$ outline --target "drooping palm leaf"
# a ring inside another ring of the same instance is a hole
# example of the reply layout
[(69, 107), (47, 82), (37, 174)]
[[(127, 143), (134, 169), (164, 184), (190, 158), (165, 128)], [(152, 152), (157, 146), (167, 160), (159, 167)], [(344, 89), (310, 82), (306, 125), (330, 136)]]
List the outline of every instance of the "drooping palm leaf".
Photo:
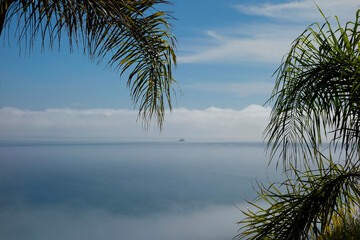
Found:
[(87, 0), (64, 0), (56, 1), (44, 0), (40, 1), (10, 0), (0, 0), (0, 31), (9, 26), (11, 20), (17, 21), (17, 33), (19, 37), (19, 43), (24, 41), (28, 48), (32, 47), (35, 41), (40, 37), (43, 47), (48, 43), (52, 49), (55, 43), (59, 44), (63, 34), (66, 34), (69, 41), (70, 49), (81, 44), (84, 48), (84, 53), (88, 54), (90, 58), (99, 61), (106, 59), (109, 65), (123, 73), (128, 72), (128, 84), (134, 104), (139, 106), (139, 114), (146, 126), (152, 118), (156, 118), (158, 126), (162, 127), (166, 105), (172, 110), (171, 102), (172, 86), (175, 81), (172, 74), (172, 69), (176, 63), (175, 48), (175, 39), (171, 32), (171, 28), (168, 22), (169, 14), (165, 12), (159, 11), (154, 8), (162, 4), (170, 4), (165, 0), (109, 0), (105, 1)]
[(344, 167), (340, 165), (333, 164), (332, 160), (327, 162), (327, 167), (320, 166), (315, 170), (308, 165), (306, 166), (304, 171), (300, 171), (294, 168), (294, 177), (289, 176), (284, 182), (276, 184), (271, 184), (270, 187), (260, 186), (258, 201), (268, 202), (269, 208), (261, 207), (261, 204), (251, 203), (256, 209), (251, 211), (242, 211), (247, 217), (238, 223), (242, 225), (239, 234), (234, 238), (239, 239), (246, 239), (261, 240), (266, 239), (287, 240), (316, 239), (322, 234), (329, 231), (333, 222), (349, 216), (353, 216), (355, 207), (358, 208), (360, 203), (360, 190), (359, 188), (360, 172), (357, 166), (351, 165)]
[(314, 24), (295, 40), (289, 53), (277, 71), (277, 79), (271, 100), (275, 100), (270, 122), (266, 129), (265, 134), (272, 157), (277, 153), (281, 154), (284, 161), (295, 162), (299, 159), (312, 159), (315, 152), (323, 142), (326, 135), (334, 146), (344, 150), (349, 159), (358, 159), (360, 136), (360, 87), (360, 63), (359, 44), (360, 34), (359, 30), (360, 20), (360, 11), (357, 11), (355, 22), (348, 22), (344, 28), (340, 27), (339, 20), (335, 31), (327, 19), (324, 25)]
[[(236, 239), (278, 239), (282, 240), (305, 239), (317, 239), (327, 234), (335, 223), (341, 223), (354, 214), (355, 209), (359, 209), (360, 201), (360, 60), (359, 50), (360, 46), (360, 9), (356, 15), (355, 22), (348, 22), (343, 29), (336, 18), (337, 26), (335, 31), (327, 19), (323, 25), (316, 23), (312, 25), (295, 40), (290, 51), (277, 71), (276, 85), (271, 98), (274, 103), (271, 115), (271, 121), (265, 130), (265, 134), (272, 159), (279, 154), (283, 160), (287, 178), (284, 182), (276, 184), (269, 183), (269, 188), (259, 184), (258, 199), (268, 203), (268, 208), (261, 207), (261, 204), (248, 202), (257, 209), (253, 211), (244, 211), (246, 218), (238, 223), (243, 224)], [(330, 156), (325, 158), (321, 148), (326, 145)], [(336, 153), (337, 164), (332, 156), (337, 149), (341, 150)], [(302, 160), (302, 170), (298, 167), (297, 160)], [(331, 143), (324, 145), (324, 140)]]

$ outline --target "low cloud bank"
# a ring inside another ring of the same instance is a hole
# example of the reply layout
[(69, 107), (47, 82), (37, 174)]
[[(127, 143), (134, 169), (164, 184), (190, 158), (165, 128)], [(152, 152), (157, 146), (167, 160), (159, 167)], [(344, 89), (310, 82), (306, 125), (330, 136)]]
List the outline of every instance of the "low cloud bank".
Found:
[(255, 105), (251, 105), (242, 110), (226, 109), (211, 107), (204, 110), (193, 110), (182, 108), (176, 109), (171, 113), (167, 112), (163, 131), (159, 132), (151, 128), (147, 131), (143, 131), (141, 125), (141, 121), (136, 122), (137, 116), (137, 112), (132, 110), (120, 109), (89, 109), (85, 110), (69, 109), (49, 109), (42, 111), (25, 110), (7, 107), (0, 109), (0, 127), (1, 137), (3, 140), (16, 139), (43, 139), (47, 138), (52, 139), (95, 139), (131, 141), (156, 140), (177, 140), (181, 137), (191, 141), (262, 141), (262, 133), (269, 120), (269, 115), (272, 108)]

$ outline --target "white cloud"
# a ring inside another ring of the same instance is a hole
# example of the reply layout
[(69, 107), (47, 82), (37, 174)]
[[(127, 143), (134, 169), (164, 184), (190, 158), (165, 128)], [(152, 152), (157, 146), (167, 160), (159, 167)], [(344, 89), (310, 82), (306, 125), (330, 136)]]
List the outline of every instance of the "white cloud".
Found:
[(198, 90), (202, 91), (221, 92), (235, 93), (237, 96), (242, 97), (247, 97), (251, 95), (258, 94), (263, 94), (270, 95), (274, 86), (274, 83), (264, 82), (247, 82), (243, 83), (206, 83), (187, 85), (183, 86), (183, 88), (189, 88)]
[(219, 33), (214, 31), (208, 31), (206, 34), (206, 39), (200, 43), (189, 46), (184, 46), (185, 49), (188, 49), (186, 55), (179, 55), (179, 63), (228, 63), (252, 62), (267, 63), (280, 63), (283, 56), (289, 49), (293, 40), (303, 31), (303, 28), (285, 25), (281, 26), (272, 24), (265, 24), (261, 25), (254, 25), (234, 27), (230, 34), (227, 30), (222, 30), (223, 33)]
[(186, 140), (215, 141), (262, 141), (262, 132), (267, 123), (271, 109), (257, 105), (252, 105), (242, 110), (226, 109), (211, 107), (204, 110), (175, 109), (172, 113), (167, 113), (164, 126), (163, 132), (160, 133), (150, 129), (148, 132), (142, 131), (140, 122), (136, 123), (137, 112), (132, 110), (96, 109), (81, 110), (69, 109), (50, 109), (43, 111), (37, 111), (23, 110), (12, 108), (4, 108), (0, 109), (0, 131), (3, 139), (41, 139), (45, 138), (64, 139), (81, 139), (106, 140), (113, 139), (125, 141), (158, 140), (176, 140), (183, 136)]
[(344, 19), (344, 21), (349, 21), (354, 19), (356, 10), (360, 7), (360, 2), (357, 0), (316, 0), (314, 4), (313, 0), (304, 0), (300, 1), (292, 1), (285, 3), (276, 4), (272, 4), (268, 3), (259, 5), (247, 5), (239, 4), (235, 6), (240, 12), (248, 14), (255, 15), (266, 16), (272, 18), (284, 19), (292, 21), (299, 22), (317, 21), (323, 19), (317, 8), (315, 3), (319, 6), (324, 13), (326, 17), (331, 16), (337, 15), (340, 19)]
[[(274, 4), (269, 3), (257, 5), (250, 5), (238, 4), (234, 7), (242, 13), (270, 17), (267, 21), (255, 23), (247, 26), (224, 26), (215, 30), (210, 30), (205, 32), (205, 37), (197, 44), (191, 43), (180, 47), (185, 50), (183, 55), (179, 54), (179, 63), (234, 63), (236, 64), (244, 62), (265, 63), (280, 63), (282, 58), (288, 51), (294, 39), (298, 36), (311, 24), (316, 21), (323, 22), (323, 18), (312, 0), (303, 0), (301, 1), (291, 1), (286, 3)], [(355, 20), (355, 10), (360, 8), (360, 2), (357, 0), (346, 0), (342, 1), (334, 0), (320, 0), (315, 1), (327, 17), (337, 15), (342, 23)]]

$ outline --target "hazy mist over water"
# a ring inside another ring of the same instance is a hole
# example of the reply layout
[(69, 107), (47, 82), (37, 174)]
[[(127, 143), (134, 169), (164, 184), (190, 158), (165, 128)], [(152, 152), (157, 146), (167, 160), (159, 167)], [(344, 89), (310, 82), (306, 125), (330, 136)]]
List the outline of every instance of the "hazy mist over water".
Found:
[(120, 239), (131, 240), (140, 239), (175, 240), (179, 239), (196, 240), (215, 240), (230, 239), (235, 235), (238, 228), (235, 223), (243, 217), (234, 204), (241, 207), (245, 199), (251, 199), (255, 196), (252, 186), (256, 179), (265, 179), (268, 171), (267, 166), (268, 161), (261, 144), (232, 143), (183, 143), (173, 142), (169, 143), (70, 144), (0, 144), (0, 239), (27, 239), (31, 240), (60, 239)]

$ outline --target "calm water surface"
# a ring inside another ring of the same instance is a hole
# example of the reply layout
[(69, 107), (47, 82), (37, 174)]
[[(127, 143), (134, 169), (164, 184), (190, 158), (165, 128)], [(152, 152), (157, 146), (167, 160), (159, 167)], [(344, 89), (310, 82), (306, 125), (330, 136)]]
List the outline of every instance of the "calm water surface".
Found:
[(116, 239), (135, 240), (139, 239), (158, 240), (220, 240), (231, 239), (237, 232), (236, 222), (243, 216), (234, 205), (242, 207), (245, 199), (251, 199), (255, 196), (252, 187), (256, 179), (265, 179), (268, 173), (266, 156), (262, 144), (230, 143), (172, 143), (65, 144), (0, 144), (0, 239), (27, 239), (31, 240), (60, 239), (74, 240), (79, 239)]

